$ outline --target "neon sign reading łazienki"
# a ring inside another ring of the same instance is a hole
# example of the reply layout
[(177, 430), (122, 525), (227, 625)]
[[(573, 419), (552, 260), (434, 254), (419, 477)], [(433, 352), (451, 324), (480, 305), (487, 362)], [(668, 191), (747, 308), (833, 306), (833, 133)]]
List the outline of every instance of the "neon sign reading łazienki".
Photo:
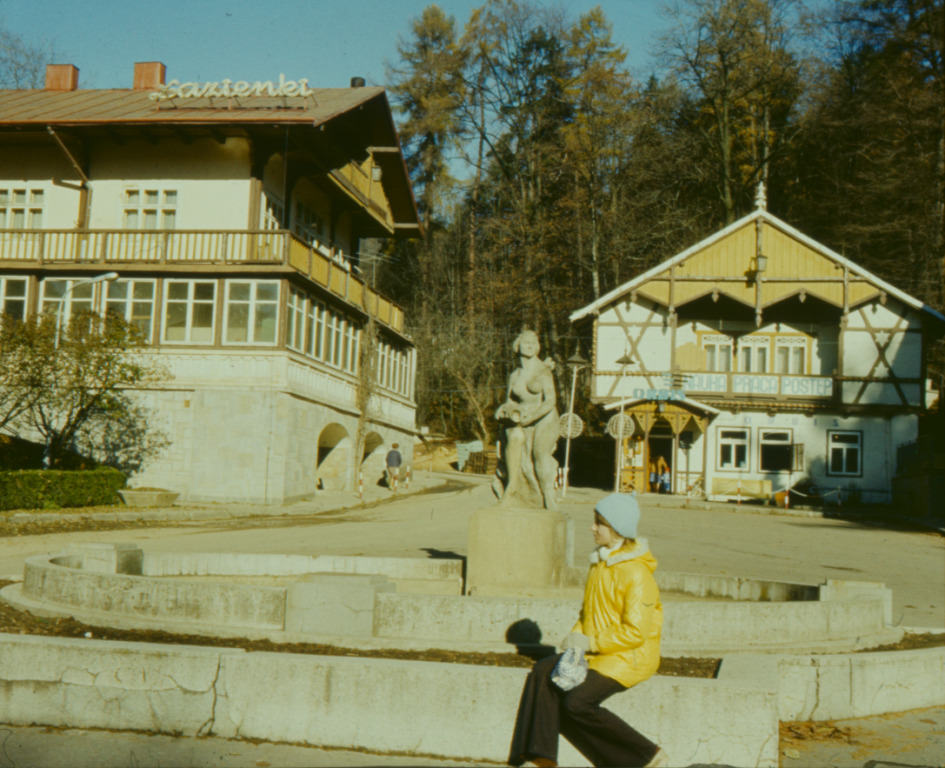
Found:
[(217, 82), (182, 82), (172, 79), (150, 95), (150, 100), (159, 101), (181, 98), (244, 97), (255, 96), (288, 97), (303, 97), (313, 94), (313, 90), (309, 88), (307, 78), (296, 81), (286, 80), (284, 74), (280, 74), (278, 82), (268, 81), (258, 81), (251, 83), (247, 81), (232, 81), (227, 79)]

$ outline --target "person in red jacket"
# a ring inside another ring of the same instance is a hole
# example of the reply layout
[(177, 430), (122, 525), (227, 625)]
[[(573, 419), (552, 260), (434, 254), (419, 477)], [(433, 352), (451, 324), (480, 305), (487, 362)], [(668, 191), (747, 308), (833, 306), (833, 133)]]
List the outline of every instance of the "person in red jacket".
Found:
[(575, 647), (586, 654), (588, 669), (584, 681), (569, 690), (562, 690), (552, 679), (561, 654), (537, 661), (524, 686), (510, 752), (509, 764), (551, 768), (557, 765), (558, 736), (560, 732), (596, 766), (666, 766), (666, 754), (654, 743), (600, 704), (607, 698), (651, 677), (659, 667), (661, 630), (663, 614), (659, 593), (653, 574), (657, 564), (645, 539), (636, 539), (640, 511), (635, 495), (614, 493), (597, 502), (592, 530), (597, 548), (592, 554), (581, 613), (570, 634), (560, 643), (563, 650)]

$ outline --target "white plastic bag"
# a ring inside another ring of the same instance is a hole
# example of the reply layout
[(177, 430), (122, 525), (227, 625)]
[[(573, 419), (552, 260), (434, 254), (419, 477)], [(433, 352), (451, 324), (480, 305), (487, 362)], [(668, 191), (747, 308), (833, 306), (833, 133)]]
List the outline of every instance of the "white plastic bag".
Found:
[(583, 652), (576, 648), (568, 648), (562, 654), (551, 675), (551, 680), (556, 686), (565, 691), (569, 691), (581, 684), (585, 680), (588, 669), (588, 664)]

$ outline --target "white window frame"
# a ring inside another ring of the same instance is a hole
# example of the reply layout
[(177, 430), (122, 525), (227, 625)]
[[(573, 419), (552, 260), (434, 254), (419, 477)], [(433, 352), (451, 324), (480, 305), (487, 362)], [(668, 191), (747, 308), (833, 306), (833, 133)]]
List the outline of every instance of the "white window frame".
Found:
[[(835, 477), (863, 477), (863, 432), (856, 430), (827, 430), (827, 475)], [(852, 450), (856, 450), (856, 471), (850, 471), (846, 468), (848, 461), (847, 455)], [(833, 470), (835, 451), (839, 451), (842, 458), (843, 470)], [(835, 440), (835, 438), (850, 438), (855, 437), (855, 441), (849, 440)]]
[(0, 188), (0, 230), (5, 229), (28, 230), (43, 228), (44, 211), (46, 198), (45, 189), (41, 187), (11, 187)]
[(352, 373), (356, 373), (358, 369), (358, 353), (360, 329), (352, 318), (347, 318), (345, 326), (345, 335), (344, 342), (345, 352), (343, 356), (343, 369)]
[[(216, 306), (218, 293), (216, 280), (207, 280), (167, 279), (164, 285), (164, 296), (162, 316), (162, 343), (169, 344), (189, 344), (210, 345), (214, 344), (216, 329)], [(185, 304), (184, 339), (168, 339), (168, 312), (172, 304)], [(194, 340), (194, 307), (204, 307), (211, 306), (211, 323), (209, 329), (209, 339)], [(184, 284), (188, 286), (186, 299), (181, 300), (170, 296), (172, 285)], [(211, 285), (213, 294), (211, 299), (195, 299), (197, 285)]]
[[(772, 473), (793, 471), (794, 459), (793, 432), (790, 428), (765, 427), (758, 430), (758, 464), (759, 472)], [(765, 446), (772, 446), (786, 449), (788, 460), (788, 467), (780, 469), (770, 469), (765, 466)], [(773, 437), (776, 435), (784, 435), (784, 439)]]
[[(776, 337), (774, 344), (774, 372), (779, 375), (807, 375), (807, 357), (808, 341), (806, 337), (799, 336)], [(787, 367), (783, 363), (782, 354), (786, 354)]]
[[(717, 469), (727, 471), (749, 472), (750, 468), (751, 429), (739, 427), (719, 427), (717, 435)], [(743, 453), (744, 461), (742, 466), (737, 465), (739, 453)], [(725, 454), (725, 447), (731, 448), (731, 455), (726, 461)], [(741, 433), (741, 436), (737, 436), (733, 433)]]
[(748, 336), (741, 339), (738, 344), (737, 363), (738, 370), (743, 373), (749, 373), (763, 375), (769, 373), (769, 356), (770, 342), (768, 337), (754, 337)]
[(733, 367), (733, 343), (730, 337), (722, 335), (707, 335), (702, 338), (705, 363), (704, 367), (707, 372), (731, 372)]
[[(127, 323), (132, 324), (139, 328), (146, 340), (150, 343), (154, 332), (154, 318), (157, 295), (157, 281), (153, 279), (121, 278), (112, 282), (105, 283), (103, 302), (103, 310), (106, 317), (109, 312), (114, 312), (124, 319)], [(119, 285), (126, 285), (128, 289), (127, 296), (121, 297), (111, 295)], [(148, 307), (146, 327), (141, 326), (143, 317), (138, 311), (145, 303)], [(150, 287), (150, 295), (145, 295), (145, 287)]]
[[(224, 298), (224, 314), (223, 345), (273, 346), (278, 342), (279, 316), (279, 280), (240, 280), (232, 279), (225, 281)], [(245, 339), (231, 339), (231, 311), (238, 307), (246, 307), (246, 316)], [(271, 324), (272, 338), (257, 338), (261, 328), (259, 313), (264, 307), (274, 311)], [(247, 299), (236, 299), (232, 296), (234, 288), (247, 285), (249, 291)], [(262, 288), (275, 288), (275, 298), (260, 298), (260, 293)]]
[(142, 187), (134, 186), (124, 188), (122, 196), (122, 228), (128, 230), (176, 230), (179, 193), (177, 189), (154, 187)]
[[(25, 321), (29, 297), (29, 278), (24, 276), (0, 276), (0, 319), (11, 317), (21, 321)], [(22, 283), (23, 291), (22, 295), (11, 293), (11, 285)], [(22, 302), (22, 310), (17, 313), (10, 310), (10, 305)]]
[[(62, 311), (62, 320), (64, 325), (77, 311), (84, 311), (95, 312), (97, 306), (96, 297), (98, 284), (94, 283), (84, 282), (84, 278), (69, 278), (47, 277), (40, 281), (40, 303), (39, 310), (40, 314), (48, 312), (55, 314), (59, 312), (59, 308), (64, 296), (65, 305)], [(55, 283), (61, 283), (66, 284), (63, 293), (59, 296), (50, 296), (47, 289)]]
[(324, 327), (324, 340), (321, 359), (328, 364), (334, 364), (336, 344), (336, 329), (337, 315), (332, 309), (326, 307)]
[(349, 370), (350, 340), (350, 328), (352, 324), (351, 320), (347, 317), (343, 317), (343, 321), (341, 326), (340, 339), (341, 352), (338, 365), (343, 370)]
[(404, 369), (404, 363), (405, 353), (401, 350), (397, 350), (395, 374), (394, 390), (399, 393), (403, 393)]
[(289, 287), (287, 300), (286, 327), (286, 347), (302, 353), (305, 353), (305, 340), (306, 334), (308, 301), (307, 296), (304, 292), (294, 287)]
[(325, 314), (326, 308), (323, 302), (313, 299), (309, 299), (308, 311), (306, 316), (307, 336), (307, 345), (304, 352), (313, 359), (323, 360), (324, 346)]

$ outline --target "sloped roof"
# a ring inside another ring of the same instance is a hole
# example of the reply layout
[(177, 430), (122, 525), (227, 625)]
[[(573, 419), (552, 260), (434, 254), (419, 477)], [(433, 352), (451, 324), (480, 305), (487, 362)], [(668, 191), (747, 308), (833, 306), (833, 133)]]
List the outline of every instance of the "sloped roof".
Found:
[[(842, 305), (843, 270), (859, 281), (853, 296), (847, 297), (851, 307), (884, 293), (944, 324), (945, 315), (807, 236), (761, 208), (753, 212), (613, 290), (570, 315), (572, 324), (595, 313), (630, 293), (637, 292), (664, 305), (668, 304), (670, 282), (666, 278), (672, 268), (677, 291), (674, 297), (677, 306), (716, 290), (744, 303), (754, 305), (756, 286), (745, 277), (750, 258), (755, 257), (757, 225), (763, 224), (763, 251), (769, 258), (762, 287), (762, 306), (769, 306), (801, 290), (834, 305)], [(723, 283), (708, 282), (699, 270), (731, 279)], [(781, 278), (780, 282), (768, 281), (769, 277)]]
[[(317, 131), (333, 121), (358, 117), (358, 133), (362, 132), (384, 170), (383, 181), (397, 226), (407, 231), (419, 230), (420, 223), (415, 199), (385, 90), (378, 87), (354, 87), (350, 88), (315, 88), (308, 95), (287, 97), (253, 96), (154, 100), (151, 89), (78, 89), (67, 91), (40, 89), (0, 89), (0, 132), (8, 141), (31, 140), (50, 129), (106, 131), (119, 133), (126, 130), (159, 131), (208, 130), (228, 135), (286, 127)], [(348, 135), (348, 128), (340, 128), (340, 136)]]
[[(384, 96), (384, 89), (375, 87), (315, 89), (309, 97), (267, 97), (191, 98), (156, 102), (151, 97), (152, 91), (141, 89), (78, 89), (71, 91), (53, 91), (42, 89), (0, 90), (0, 126), (54, 125), (61, 126), (120, 124), (132, 125), (165, 124), (229, 124), (250, 123), (319, 125), (372, 100)], [(392, 124), (389, 138), (395, 138)]]

